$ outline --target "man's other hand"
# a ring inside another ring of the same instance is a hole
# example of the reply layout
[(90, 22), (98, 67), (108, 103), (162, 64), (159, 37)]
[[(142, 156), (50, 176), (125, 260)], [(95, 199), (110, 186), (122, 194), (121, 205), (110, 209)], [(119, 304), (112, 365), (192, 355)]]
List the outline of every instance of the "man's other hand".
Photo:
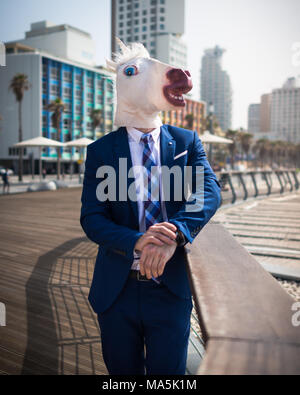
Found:
[(147, 245), (143, 248), (142, 254), (139, 262), (140, 268), (140, 272), (142, 275), (146, 275), (149, 280), (153, 277), (156, 278), (162, 275), (164, 271), (166, 263), (171, 259), (174, 254), (178, 244), (174, 241), (172, 241), (172, 244), (165, 244), (161, 246), (151, 244)]

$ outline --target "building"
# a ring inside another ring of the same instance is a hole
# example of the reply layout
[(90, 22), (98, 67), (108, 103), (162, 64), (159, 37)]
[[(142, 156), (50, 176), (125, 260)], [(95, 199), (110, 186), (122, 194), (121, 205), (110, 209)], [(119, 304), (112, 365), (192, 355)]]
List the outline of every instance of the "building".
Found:
[(112, 36), (111, 40), (112, 46), (112, 55), (117, 50), (115, 37), (118, 37), (127, 44), (133, 42), (142, 42), (149, 52), (151, 56), (161, 61), (183, 69), (187, 69), (187, 47), (180, 37), (184, 34), (185, 24), (185, 0), (112, 0)]
[(271, 107), (271, 132), (275, 135), (277, 140), (281, 140), (296, 143), (300, 143), (300, 80), (296, 78), (289, 78), (281, 88), (275, 89), (272, 92)]
[(259, 135), (260, 131), (261, 115), (261, 104), (250, 104), (248, 110), (248, 132), (256, 136)]
[(223, 131), (225, 131), (231, 128), (232, 120), (232, 91), (230, 78), (227, 72), (222, 69), (222, 57), (225, 50), (217, 46), (214, 48), (205, 50), (204, 56), (202, 57), (201, 80), (201, 91), (200, 96), (202, 101), (204, 101), (208, 104), (212, 103), (214, 107), (214, 113)]
[(270, 94), (265, 94), (261, 96), (260, 111), (260, 132), (264, 134), (270, 133), (271, 131), (271, 103), (272, 95)]
[(32, 23), (30, 31), (25, 33), (25, 38), (14, 42), (8, 43), (8, 45), (17, 43), (21, 45), (30, 47), (44, 51), (58, 57), (77, 62), (91, 66), (95, 66), (95, 45), (90, 34), (72, 26), (66, 24), (60, 25), (55, 25), (48, 21), (42, 21), (40, 22)]
[[(186, 128), (197, 131), (199, 136), (205, 132), (206, 128), (206, 104), (200, 101), (193, 100), (185, 96), (186, 104), (185, 108), (175, 111), (163, 111), (161, 114), (162, 120), (164, 124), (168, 124), (174, 126)], [(189, 120), (187, 116), (191, 116)]]
[[(12, 166), (17, 170), (18, 164), (18, 152), (13, 146), (18, 140), (18, 108), (14, 94), (9, 91), (9, 83), (18, 72), (26, 74), (31, 85), (30, 90), (25, 92), (22, 105), (23, 111), (22, 123), (23, 127), (23, 140), (41, 136), (57, 140), (57, 131), (53, 127), (51, 121), (51, 113), (46, 109), (49, 103), (59, 97), (63, 99), (66, 109), (62, 116), (61, 129), (61, 141), (66, 142), (83, 136), (93, 139), (111, 131), (113, 127), (114, 103), (114, 75), (102, 68), (92, 67), (66, 58), (55, 56), (40, 49), (31, 48), (23, 43), (7, 43), (7, 49), (8, 53), (6, 58), (7, 66), (0, 68), (0, 113), (2, 117), (0, 139), (0, 159), (2, 164)], [(48, 163), (47, 168), (55, 167), (57, 152), (52, 149), (45, 149), (43, 153), (43, 159)], [(63, 162), (67, 168), (72, 155), (74, 160), (79, 158), (78, 152), (74, 149), (64, 149), (62, 155)], [(93, 109), (102, 109), (102, 124), (94, 130), (91, 115)], [(38, 154), (36, 150), (27, 148), (25, 152), (25, 169), (29, 168), (33, 158), (38, 159)], [(71, 53), (67, 47), (66, 53)], [(69, 43), (72, 48), (74, 43)]]

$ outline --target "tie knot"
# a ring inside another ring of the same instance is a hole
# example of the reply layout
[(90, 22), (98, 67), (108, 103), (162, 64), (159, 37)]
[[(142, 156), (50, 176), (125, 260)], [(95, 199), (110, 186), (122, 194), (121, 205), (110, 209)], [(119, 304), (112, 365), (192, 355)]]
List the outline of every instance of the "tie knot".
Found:
[(147, 134), (143, 136), (142, 136), (140, 141), (144, 143), (145, 145), (150, 143), (152, 140), (152, 136), (151, 134)]

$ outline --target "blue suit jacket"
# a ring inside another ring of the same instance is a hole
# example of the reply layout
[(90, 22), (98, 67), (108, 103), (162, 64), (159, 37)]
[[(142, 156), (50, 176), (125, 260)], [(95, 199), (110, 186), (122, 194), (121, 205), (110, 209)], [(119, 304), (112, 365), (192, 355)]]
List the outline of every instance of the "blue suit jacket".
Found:
[[(117, 201), (100, 202), (96, 196), (96, 190), (99, 184), (103, 179), (95, 177), (100, 166), (110, 166), (114, 168), (118, 179), (119, 175), (125, 169), (119, 169), (119, 158), (127, 158), (129, 170), (132, 166), (131, 156), (126, 128), (120, 128), (95, 142), (88, 147), (82, 196), (81, 225), (89, 239), (98, 244), (99, 248), (89, 298), (90, 303), (96, 313), (101, 313), (110, 307), (121, 291), (128, 277), (133, 260), (133, 253), (136, 242), (140, 238), (137, 203), (129, 200), (121, 201), (118, 197), (119, 187), (117, 184)], [(186, 200), (176, 201), (172, 192), (174, 188), (174, 179), (170, 181), (171, 197), (166, 203), (166, 210), (169, 221), (175, 224), (183, 233), (191, 244), (197, 235), (214, 214), (220, 205), (220, 186), (207, 160), (205, 152), (196, 132), (166, 125), (162, 125), (161, 130), (161, 165), (171, 168), (175, 165), (182, 167), (191, 166), (194, 178), (196, 166), (204, 166), (204, 205), (200, 211), (186, 211)], [(185, 265), (184, 248), (176, 248), (175, 254), (166, 265), (161, 281), (168, 287), (170, 291), (183, 298), (190, 298), (191, 294)], [(187, 150), (186, 154), (175, 160), (174, 157)], [(132, 184), (135, 179), (128, 179), (128, 185)]]

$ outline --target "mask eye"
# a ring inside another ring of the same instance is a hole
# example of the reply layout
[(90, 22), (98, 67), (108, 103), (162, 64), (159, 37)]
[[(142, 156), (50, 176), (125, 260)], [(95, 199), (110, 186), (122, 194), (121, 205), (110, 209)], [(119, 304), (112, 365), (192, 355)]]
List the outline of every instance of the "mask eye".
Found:
[(137, 70), (136, 66), (132, 65), (133, 66), (127, 66), (124, 70), (124, 74), (129, 77), (133, 76), (138, 74), (138, 70)]

